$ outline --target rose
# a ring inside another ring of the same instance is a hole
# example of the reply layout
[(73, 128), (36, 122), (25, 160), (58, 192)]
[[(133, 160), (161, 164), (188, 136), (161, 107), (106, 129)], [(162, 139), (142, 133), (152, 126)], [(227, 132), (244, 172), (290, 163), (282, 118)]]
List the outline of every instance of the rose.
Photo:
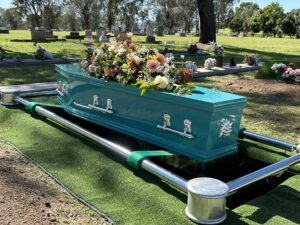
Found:
[(154, 81), (154, 85), (156, 85), (161, 89), (165, 89), (168, 85), (169, 83), (167, 78), (163, 76), (158, 75), (158, 76), (155, 77)]

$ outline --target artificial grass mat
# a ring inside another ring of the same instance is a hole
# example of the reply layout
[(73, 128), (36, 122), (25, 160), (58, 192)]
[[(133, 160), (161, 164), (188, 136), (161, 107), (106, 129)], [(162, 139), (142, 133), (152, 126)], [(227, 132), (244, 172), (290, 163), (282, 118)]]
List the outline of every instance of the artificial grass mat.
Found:
[(239, 219), (243, 220), (246, 224), (270, 224), (274, 225), (285, 224), (300, 224), (300, 176), (298, 175), (290, 178), (270, 192), (265, 195), (255, 199), (233, 210), (237, 213), (243, 217)]
[[(158, 178), (146, 172), (135, 170), (122, 161), (117, 157), (111, 154), (104, 148), (98, 145), (94, 144), (53, 122), (38, 116), (32, 116), (20, 107), (7, 108), (0, 105), (0, 137), (14, 144), (25, 153), (41, 164), (49, 171), (65, 183), (65, 185), (80, 196), (94, 205), (102, 212), (108, 215), (118, 224), (122, 224), (139, 225), (143, 224), (156, 225), (173, 225), (194, 224), (184, 215), (184, 209), (186, 206), (186, 196), (178, 192), (164, 183)], [(232, 211), (227, 210), (228, 218), (224, 224), (246, 224), (244, 216)], [(259, 224), (253, 220), (250, 224)], [(294, 224), (292, 221), (285, 224)], [(274, 211), (274, 216), (277, 212), (278, 211)], [(264, 224), (269, 224), (268, 221)]]
[[(239, 149), (239, 153), (244, 157), (248, 157), (255, 160), (270, 164), (272, 164), (282, 160), (295, 154), (297, 153), (293, 152), (286, 151), (280, 148), (275, 147), (262, 143), (261, 143), (247, 139), (240, 139), (238, 143)], [(290, 170), (298, 174), (300, 174), (300, 163), (298, 163), (291, 167)]]

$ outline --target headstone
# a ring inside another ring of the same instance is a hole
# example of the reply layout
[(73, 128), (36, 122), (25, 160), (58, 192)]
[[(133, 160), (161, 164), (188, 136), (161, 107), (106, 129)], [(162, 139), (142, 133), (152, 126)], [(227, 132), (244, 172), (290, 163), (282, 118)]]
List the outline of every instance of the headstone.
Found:
[(122, 23), (121, 27), (121, 31), (118, 35), (117, 37), (118, 41), (125, 41), (128, 37), (126, 31), (126, 24)]
[(186, 37), (186, 34), (183, 32), (182, 32), (178, 34), (180, 35), (178, 36), (182, 37)]
[(96, 27), (96, 35), (99, 39), (102, 35), (104, 30), (102, 27), (98, 27), (97, 29)]
[(47, 39), (52, 39), (56, 37), (53, 35), (53, 31), (51, 30), (47, 30), (46, 32), (45, 30), (45, 35)]
[(0, 34), (9, 34), (9, 30), (5, 27), (0, 27)]
[(146, 42), (149, 43), (155, 43), (155, 37), (153, 35), (154, 24), (150, 21), (149, 20), (146, 24)]
[(45, 30), (31, 30), (31, 40), (34, 41), (46, 41), (46, 37)]
[(92, 38), (92, 31), (90, 30), (85, 30), (85, 38)]
[(109, 38), (107, 36), (105, 31), (100, 37), (99, 40), (100, 42), (105, 43), (109, 42)]

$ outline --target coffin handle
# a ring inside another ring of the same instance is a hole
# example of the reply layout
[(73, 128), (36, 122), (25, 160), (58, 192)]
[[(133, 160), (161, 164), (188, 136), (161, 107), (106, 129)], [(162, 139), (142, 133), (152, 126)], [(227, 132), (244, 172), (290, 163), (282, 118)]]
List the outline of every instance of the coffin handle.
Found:
[(171, 124), (171, 116), (167, 114), (164, 114), (164, 124), (162, 125), (157, 125), (156, 127), (159, 129), (173, 133), (189, 139), (193, 139), (194, 137), (191, 133), (191, 126), (192, 122), (189, 120), (185, 119), (184, 122), (184, 127), (183, 132), (170, 128)]
[(88, 109), (94, 110), (100, 112), (109, 114), (113, 114), (114, 113), (112, 109), (112, 101), (111, 99), (107, 99), (106, 103), (106, 108), (103, 108), (98, 105), (99, 104), (98, 99), (97, 100), (94, 96), (94, 103), (92, 104), (88, 104), (87, 106), (79, 104), (79, 103), (74, 102), (74, 106), (75, 104), (76, 106)]

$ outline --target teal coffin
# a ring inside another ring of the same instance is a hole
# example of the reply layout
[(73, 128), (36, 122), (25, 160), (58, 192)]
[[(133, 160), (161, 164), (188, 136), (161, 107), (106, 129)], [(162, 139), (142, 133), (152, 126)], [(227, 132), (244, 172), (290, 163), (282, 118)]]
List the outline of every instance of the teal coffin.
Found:
[(245, 97), (201, 87), (197, 87), (191, 95), (180, 95), (172, 93), (151, 90), (147, 92), (141, 97), (139, 89), (131, 85), (124, 86), (116, 82), (110, 82), (89, 76), (80, 66), (67, 64), (69, 65), (56, 65), (57, 78), (58, 82), (58, 101), (68, 113), (92, 122), (129, 135), (148, 142), (166, 149), (176, 154), (184, 155), (202, 162), (206, 162), (219, 158), (237, 151), (237, 136), (240, 128), (240, 124), (243, 108), (246, 103)]

